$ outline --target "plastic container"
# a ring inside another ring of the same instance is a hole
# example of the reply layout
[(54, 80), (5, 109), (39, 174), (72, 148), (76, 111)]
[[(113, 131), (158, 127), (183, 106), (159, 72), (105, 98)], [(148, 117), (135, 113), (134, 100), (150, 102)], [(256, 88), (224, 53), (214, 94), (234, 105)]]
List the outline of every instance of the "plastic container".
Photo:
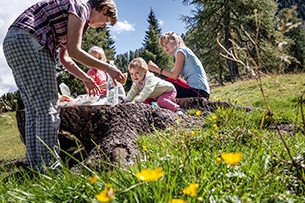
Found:
[(115, 105), (119, 103), (118, 96), (118, 86), (114, 84), (114, 82), (110, 76), (108, 74), (107, 87), (107, 103), (110, 105)]
[[(110, 105), (115, 105), (119, 103), (119, 99), (118, 94), (119, 96), (118, 86), (116, 85), (115, 84), (112, 78), (107, 74), (108, 79), (107, 82), (106, 89), (107, 87), (107, 103)], [(113, 61), (110, 61), (110, 64), (113, 66), (115, 66)]]
[(69, 96), (71, 95), (70, 89), (69, 88), (66, 84), (62, 82), (63, 83), (60, 83), (59, 87), (62, 95)]

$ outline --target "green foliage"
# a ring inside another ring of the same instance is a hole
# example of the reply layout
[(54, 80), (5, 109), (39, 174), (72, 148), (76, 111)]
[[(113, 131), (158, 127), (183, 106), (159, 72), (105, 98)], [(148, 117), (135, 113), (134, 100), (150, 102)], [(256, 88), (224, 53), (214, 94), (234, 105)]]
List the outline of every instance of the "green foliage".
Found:
[(148, 27), (148, 31), (145, 32), (145, 36), (143, 44), (144, 50), (144, 51), (141, 55), (146, 62), (150, 61), (150, 60), (155, 62), (158, 66), (163, 68), (164, 69), (171, 69), (173, 64), (172, 58), (166, 54), (162, 47), (159, 43), (159, 39), (161, 35), (161, 29), (158, 22), (156, 17), (152, 9), (151, 8), (147, 21), (149, 25)]
[(15, 91), (17, 92), (9, 93), (5, 94), (0, 97), (0, 113), (6, 112), (15, 111), (19, 109), (23, 109), (24, 107), (20, 97), (20, 93), (19, 91)]
[[(189, 29), (185, 38), (186, 44), (197, 53), (206, 69), (211, 81), (216, 80), (219, 84), (223, 85), (223, 78), (228, 78), (227, 75), (231, 75), (230, 79), (232, 80), (231, 68), (226, 63), (226, 59), (219, 55), (222, 51), (216, 42), (217, 36), (226, 49), (231, 50), (232, 45), (228, 41), (229, 38), (240, 47), (233, 47), (234, 53), (238, 49), (247, 49), (251, 55), (256, 61), (260, 56), (260, 60), (264, 62), (263, 67), (265, 71), (272, 72), (303, 70), (303, 54), (304, 32), (301, 27), (296, 30), (291, 30), (290, 34), (284, 33), (278, 29), (275, 19), (277, 11), (277, 5), (275, 1), (271, 0), (266, 1), (254, 0), (256, 1), (244, 0), (228, 1), (220, 0), (216, 1), (204, 0), (198, 0), (194, 1), (184, 0), (183, 3), (188, 4), (192, 4), (196, 6), (196, 10), (192, 14), (194, 16), (184, 16), (183, 20), (187, 23)], [(256, 50), (246, 33), (254, 39), (259, 49), (259, 55), (256, 54)], [(283, 60), (283, 56), (289, 59), (296, 58), (300, 63), (293, 62), (289, 64)], [(282, 51), (278, 48), (279, 44), (284, 42), (288, 44), (286, 49)], [(242, 77), (248, 74), (246, 70), (238, 68)], [(279, 15), (279, 18), (285, 22), (287, 16)], [(294, 18), (288, 22), (294, 24), (296, 21), (295, 14), (293, 14)], [(245, 55), (240, 58), (246, 58), (248, 55)]]
[(282, 72), (290, 72), (303, 71), (305, 67), (305, 35), (304, 28), (302, 25), (302, 19), (297, 18), (298, 13), (296, 11), (297, 7), (294, 7), (290, 9), (284, 9), (280, 10), (277, 16), (277, 26), (280, 31), (283, 32), (287, 39), (287, 40), (282, 42), (282, 49), (285, 50), (286, 55), (282, 56), (282, 60), (287, 64), (284, 66), (280, 66)]
[(276, 0), (276, 1), (278, 4), (279, 10), (286, 8), (291, 8), (296, 5), (297, 9), (298, 16), (304, 20), (305, 20), (305, 6), (304, 1), (300, 0), (294, 0), (290, 1), (284, 0)]

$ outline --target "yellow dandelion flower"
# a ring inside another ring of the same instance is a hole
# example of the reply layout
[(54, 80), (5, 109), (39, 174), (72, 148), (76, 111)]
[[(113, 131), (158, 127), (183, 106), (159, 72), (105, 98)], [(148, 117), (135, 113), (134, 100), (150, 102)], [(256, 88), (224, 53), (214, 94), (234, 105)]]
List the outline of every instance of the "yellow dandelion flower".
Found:
[(196, 132), (195, 131), (191, 131), (192, 136), (193, 135), (196, 135)]
[(146, 151), (147, 151), (148, 147), (147, 149), (147, 146), (143, 146), (143, 150)]
[(185, 200), (181, 199), (173, 199), (168, 202), (169, 203), (189, 203)]
[(201, 115), (201, 111), (199, 110), (197, 111), (196, 112), (196, 116), (200, 116)]
[(217, 116), (216, 115), (212, 115), (212, 119), (215, 120), (217, 119)]
[(213, 127), (216, 131), (218, 128), (217, 124), (213, 124)]
[(221, 163), (221, 158), (219, 157), (217, 157), (216, 160), (217, 163)]
[(95, 175), (88, 177), (88, 181), (90, 184), (94, 184), (97, 180), (97, 176)]
[(163, 175), (164, 177), (164, 172), (163, 172), (161, 167), (159, 167), (153, 170), (149, 168), (147, 169), (142, 170), (142, 171), (137, 173), (136, 176), (138, 179), (145, 182), (154, 181), (162, 177)]
[(179, 123), (181, 122), (181, 119), (179, 118), (177, 118), (176, 122)]
[(109, 183), (105, 183), (105, 188), (109, 188), (108, 189), (113, 187), (113, 185)]
[(101, 193), (95, 195), (95, 198), (101, 202), (105, 202), (103, 203), (107, 202), (112, 201), (110, 200), (114, 199), (114, 192), (113, 188), (111, 188), (107, 189), (109, 188), (106, 189), (102, 191), (101, 192)]
[(199, 184), (193, 183), (191, 183), (187, 188), (183, 189), (183, 193), (189, 195), (193, 197), (196, 196), (198, 188), (199, 188)]
[(226, 164), (234, 166), (238, 164), (240, 162), (242, 158), (242, 154), (241, 152), (231, 153), (224, 153), (224, 151), (221, 155), (222, 159), (226, 162)]
[(222, 101), (221, 100), (221, 98), (216, 98), (216, 102)]

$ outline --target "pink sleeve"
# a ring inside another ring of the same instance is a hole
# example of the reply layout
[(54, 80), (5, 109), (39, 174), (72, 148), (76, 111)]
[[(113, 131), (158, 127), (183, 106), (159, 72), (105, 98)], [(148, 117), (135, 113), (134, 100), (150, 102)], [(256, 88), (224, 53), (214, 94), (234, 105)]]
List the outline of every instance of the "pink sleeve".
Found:
[(95, 77), (97, 73), (97, 70), (92, 68), (90, 68), (87, 73), (90, 77), (91, 76)]
[(99, 78), (102, 84), (106, 83), (107, 81), (107, 74), (103, 71), (99, 71), (100, 75), (99, 73)]

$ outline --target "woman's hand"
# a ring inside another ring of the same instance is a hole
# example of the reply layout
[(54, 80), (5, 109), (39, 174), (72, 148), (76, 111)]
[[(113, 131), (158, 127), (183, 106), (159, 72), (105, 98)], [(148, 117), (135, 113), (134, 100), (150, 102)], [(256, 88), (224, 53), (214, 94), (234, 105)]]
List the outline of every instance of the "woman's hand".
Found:
[(89, 95), (92, 96), (99, 95), (100, 91), (100, 90), (99, 86), (95, 83), (95, 81), (89, 76), (87, 77), (83, 80), (82, 80), (84, 84), (86, 87), (86, 89)]
[(160, 73), (161, 70), (154, 62), (150, 61), (148, 63), (148, 69), (153, 72)]
[(121, 82), (119, 81), (124, 81), (125, 79), (121, 71), (120, 70), (113, 66), (109, 65), (108, 67), (108, 71), (107, 69), (106, 71), (111, 78), (112, 78), (115, 83), (116, 86), (116, 81)]

